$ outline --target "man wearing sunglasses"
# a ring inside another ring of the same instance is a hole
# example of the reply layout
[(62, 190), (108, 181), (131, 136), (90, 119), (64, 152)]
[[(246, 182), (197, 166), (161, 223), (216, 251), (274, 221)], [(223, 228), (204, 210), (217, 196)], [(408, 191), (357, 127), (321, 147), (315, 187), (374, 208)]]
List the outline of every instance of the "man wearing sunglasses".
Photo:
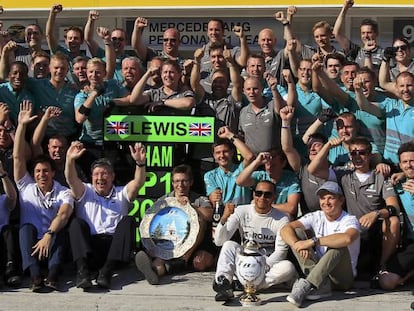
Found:
[(234, 296), (231, 283), (235, 274), (235, 268), (236, 254), (243, 250), (241, 245), (235, 242), (230, 240), (234, 233), (238, 230), (243, 241), (253, 240), (266, 250), (266, 265), (268, 268), (264, 280), (257, 288), (262, 289), (285, 282), (291, 281), (296, 275), (296, 271), (292, 263), (286, 259), (287, 255), (288, 247), (281, 238), (280, 233), (281, 228), (289, 222), (288, 218), (282, 213), (271, 206), (276, 197), (275, 192), (275, 185), (270, 181), (265, 180), (258, 183), (255, 188), (253, 199), (253, 204), (238, 206), (235, 210), (226, 206), (222, 217), (216, 229), (215, 236), (215, 244), (222, 247), (218, 260), (213, 288), (217, 293), (215, 297), (216, 301), (230, 301)]
[[(349, 143), (350, 157), (353, 167), (351, 170), (336, 170), (338, 181), (342, 186), (346, 200), (346, 204), (348, 213), (357, 217), (360, 223), (362, 229), (361, 236), (361, 253), (359, 257), (358, 270), (360, 275), (365, 273), (365, 277), (372, 277), (379, 271), (386, 261), (395, 250), (399, 242), (400, 235), (399, 228), (399, 204), (392, 184), (384, 178), (383, 174), (371, 169), (370, 164), (372, 156), (372, 148), (370, 143), (365, 137), (356, 137)], [(320, 178), (327, 178), (329, 173), (328, 168), (321, 165), (322, 161), (326, 158), (330, 149), (341, 143), (341, 139), (335, 138), (327, 142), (309, 165), (308, 169), (310, 173)]]
[[(356, 274), (356, 267), (360, 246), (360, 239), (359, 235), (360, 227), (356, 217), (350, 215), (343, 210), (345, 199), (341, 189), (337, 183), (332, 181), (326, 181), (316, 192), (319, 197), (321, 210), (310, 213), (284, 226), (280, 233), (283, 239), (291, 248), (306, 278), (299, 278), (294, 284), (291, 292), (287, 297), (288, 302), (300, 307), (304, 299), (313, 300), (331, 296), (331, 287), (338, 290), (347, 290), (351, 288)], [(314, 236), (310, 237), (306, 236), (305, 229), (314, 231)]]
[[(180, 55), (179, 51), (180, 43), (180, 32), (175, 28), (169, 28), (164, 31), (162, 38), (162, 50), (156, 50), (150, 47), (147, 47), (144, 43), (142, 36), (144, 29), (149, 25), (149, 21), (143, 17), (137, 17), (134, 24), (134, 29), (131, 38), (131, 44), (138, 56), (142, 61), (145, 66), (147, 66), (147, 63), (151, 61), (154, 57), (159, 56), (163, 58), (163, 60), (171, 60), (177, 62), (182, 69), (184, 60)], [(160, 43), (158, 39), (157, 44)]]

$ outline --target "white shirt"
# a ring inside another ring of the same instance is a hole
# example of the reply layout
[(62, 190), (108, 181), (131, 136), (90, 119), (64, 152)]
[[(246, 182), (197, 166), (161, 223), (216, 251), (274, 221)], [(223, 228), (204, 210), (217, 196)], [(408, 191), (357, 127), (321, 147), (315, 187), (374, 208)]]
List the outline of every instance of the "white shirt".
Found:
[(28, 223), (32, 224), (36, 227), (38, 234), (37, 239), (42, 238), (48, 229), (52, 221), (56, 216), (60, 208), (64, 204), (69, 204), (73, 209), (73, 199), (69, 189), (56, 181), (53, 182), (53, 186), (51, 191), (44, 194), (40, 190), (32, 177), (27, 172), (21, 179), (17, 181), (17, 187), (19, 191), (20, 208), (21, 212), (20, 221), (21, 225)]
[(231, 238), (236, 230), (238, 229), (243, 241), (250, 239), (259, 243), (261, 247), (265, 248), (268, 257), (266, 261), (269, 266), (271, 266), (280, 261), (286, 259), (288, 248), (287, 244), (282, 239), (280, 235), (280, 231), (283, 226), (289, 222), (288, 217), (276, 209), (272, 208), (270, 212), (266, 214), (260, 214), (255, 211), (253, 203), (248, 205), (238, 205), (234, 213), (228, 218), (227, 222), (223, 225), (219, 223), (215, 231), (215, 244), (219, 246), (223, 245), (223, 243)]
[(113, 187), (109, 195), (105, 197), (99, 195), (91, 184), (84, 183), (85, 189), (84, 193), (76, 202), (76, 216), (86, 221), (90, 227), (91, 233), (92, 235), (101, 234), (107, 234), (112, 235), (123, 216), (127, 215), (130, 206), (130, 202), (128, 198), (126, 186)]
[[(323, 211), (314, 211), (316, 212), (309, 213), (300, 218), (299, 221), (302, 223), (306, 230), (311, 229), (314, 231), (316, 237), (320, 238), (326, 236), (337, 233), (345, 233), (348, 229), (353, 228), (360, 232), (360, 225), (358, 220), (355, 216), (351, 215), (344, 211), (343, 210), (339, 218), (333, 221), (329, 221), (326, 217)], [(356, 267), (360, 250), (360, 236), (347, 246), (350, 253), (352, 267), (354, 276), (356, 276)], [(324, 255), (327, 250), (327, 246), (318, 246), (316, 250), (318, 258), (320, 258)]]

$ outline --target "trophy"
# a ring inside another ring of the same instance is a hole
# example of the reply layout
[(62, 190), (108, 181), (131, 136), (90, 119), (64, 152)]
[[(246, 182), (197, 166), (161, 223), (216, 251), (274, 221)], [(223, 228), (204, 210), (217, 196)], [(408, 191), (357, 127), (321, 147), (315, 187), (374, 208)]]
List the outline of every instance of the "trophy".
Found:
[(256, 241), (249, 240), (244, 243), (242, 251), (236, 255), (236, 274), (240, 282), (244, 288), (244, 292), (240, 299), (241, 304), (244, 306), (252, 306), (261, 304), (261, 300), (256, 295), (257, 287), (261, 284), (265, 277), (266, 259), (264, 252), (260, 250), (259, 245)]

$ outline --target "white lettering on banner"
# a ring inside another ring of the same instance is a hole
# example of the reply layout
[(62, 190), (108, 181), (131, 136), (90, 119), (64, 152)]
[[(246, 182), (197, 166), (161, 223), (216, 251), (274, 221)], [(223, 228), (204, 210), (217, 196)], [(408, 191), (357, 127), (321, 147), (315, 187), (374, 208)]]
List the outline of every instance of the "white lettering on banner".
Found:
[[(207, 34), (208, 26), (208, 19), (203, 20), (197, 19), (181, 19), (178, 21), (155, 18), (150, 18), (148, 27), (145, 30), (143, 36), (144, 44), (156, 49), (162, 49), (163, 39), (163, 32), (170, 28), (175, 28), (180, 31), (181, 39), (180, 46), (180, 50), (185, 51), (193, 50), (208, 43), (208, 38)], [(239, 18), (229, 18), (224, 21), (225, 40), (227, 44), (234, 46), (240, 46), (239, 37), (235, 36), (232, 30), (236, 25), (242, 27), (248, 44), (252, 50), (258, 50), (258, 34), (262, 28), (270, 28), (274, 30), (277, 37), (281, 36), (283, 29), (273, 18), (244, 18), (242, 22)], [(278, 40), (278, 48), (282, 48), (283, 40)]]

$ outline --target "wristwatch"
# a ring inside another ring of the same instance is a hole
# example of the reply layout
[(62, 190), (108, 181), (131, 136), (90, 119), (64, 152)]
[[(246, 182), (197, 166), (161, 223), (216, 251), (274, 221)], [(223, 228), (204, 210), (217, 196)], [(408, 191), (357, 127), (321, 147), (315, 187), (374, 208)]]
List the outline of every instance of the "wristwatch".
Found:
[(53, 229), (48, 229), (46, 232), (46, 234), (48, 234), (52, 236), (55, 234), (55, 231), (51, 230)]
[(314, 236), (311, 238), (314, 243), (314, 246), (318, 246), (319, 244), (319, 238), (315, 236)]

